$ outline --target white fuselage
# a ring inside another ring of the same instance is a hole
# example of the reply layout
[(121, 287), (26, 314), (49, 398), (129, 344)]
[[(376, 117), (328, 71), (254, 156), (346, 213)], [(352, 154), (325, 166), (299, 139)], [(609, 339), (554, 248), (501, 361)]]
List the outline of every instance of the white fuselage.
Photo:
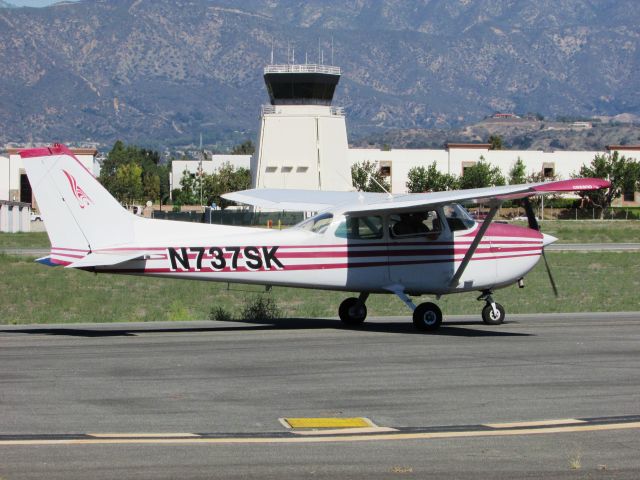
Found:
[[(456, 287), (450, 287), (449, 283), (469, 248), (479, 227), (477, 223), (469, 229), (452, 232), (446, 224), (440, 232), (399, 238), (393, 236), (388, 227), (388, 218), (384, 216), (381, 239), (350, 239), (342, 235), (345, 216), (337, 215), (321, 233), (298, 228), (291, 228), (283, 231), (208, 225), (192, 225), (176, 223), (176, 229), (185, 228), (182, 236), (177, 229), (171, 239), (149, 235), (147, 241), (93, 252), (115, 253), (140, 251), (144, 258), (109, 267), (95, 267), (88, 270), (105, 273), (144, 275), (226, 282), (379, 293), (388, 293), (390, 285), (399, 285), (409, 294), (441, 294), (498, 288), (512, 284), (532, 269), (540, 257), (543, 244), (543, 235), (531, 229), (502, 224), (491, 224)], [(60, 249), (54, 247), (51, 254), (55, 262), (68, 265), (90, 252)]]

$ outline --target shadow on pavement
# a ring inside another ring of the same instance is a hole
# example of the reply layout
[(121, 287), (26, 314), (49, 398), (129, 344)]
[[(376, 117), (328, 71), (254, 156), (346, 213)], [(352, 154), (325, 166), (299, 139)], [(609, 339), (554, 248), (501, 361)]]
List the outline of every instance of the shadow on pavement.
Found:
[[(240, 320), (232, 322), (224, 322), (214, 327), (217, 322), (211, 321), (212, 326), (182, 327), (178, 326), (174, 327), (145, 328), (135, 327), (131, 328), (89, 327), (78, 328), (58, 327), (46, 327), (0, 330), (0, 333), (16, 333), (38, 335), (67, 336), (92, 338), (107, 337), (132, 336), (149, 333), (194, 333), (244, 331), (277, 330), (303, 330), (326, 329), (381, 333), (468, 337), (511, 337), (534, 336), (528, 333), (507, 332), (496, 330), (486, 330), (486, 326), (479, 322), (444, 322), (436, 334), (417, 331), (410, 322), (403, 323), (393, 322), (378, 322), (366, 323), (357, 327), (346, 327), (337, 319), (327, 319), (280, 318), (261, 321)], [(468, 328), (468, 326), (476, 326), (479, 328)]]

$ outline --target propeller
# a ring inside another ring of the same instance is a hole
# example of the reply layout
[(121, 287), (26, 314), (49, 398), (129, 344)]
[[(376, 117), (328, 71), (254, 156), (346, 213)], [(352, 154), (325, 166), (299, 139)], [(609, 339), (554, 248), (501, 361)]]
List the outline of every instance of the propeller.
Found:
[[(538, 222), (534, 211), (530, 201), (528, 197), (523, 198), (523, 204), (528, 220), (529, 228), (540, 231), (540, 227)], [(548, 262), (546, 256), (544, 246), (546, 241), (543, 239), (542, 255), (547, 273), (555, 296), (558, 297), (559, 293), (555, 282)]]

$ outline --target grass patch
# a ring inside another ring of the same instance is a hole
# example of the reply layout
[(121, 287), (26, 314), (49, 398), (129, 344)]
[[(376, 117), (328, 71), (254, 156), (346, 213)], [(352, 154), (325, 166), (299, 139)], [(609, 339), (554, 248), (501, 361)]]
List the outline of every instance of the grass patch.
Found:
[[(101, 274), (97, 275), (71, 269), (51, 268), (34, 263), (33, 259), (0, 254), (0, 276), (3, 280), (0, 292), (0, 324), (99, 322), (225, 319), (252, 316), (246, 309), (256, 302), (249, 294), (256, 295), (262, 291), (261, 287), (227, 285), (218, 283)], [(605, 252), (591, 253), (569, 252), (547, 252), (560, 292), (558, 300), (553, 295), (541, 261), (525, 280), (527, 287), (521, 290), (514, 286), (496, 292), (495, 297), (509, 313), (604, 311), (638, 311), (637, 293), (640, 289), (640, 256), (635, 252)], [(336, 317), (338, 305), (349, 293), (274, 287), (270, 294), (261, 296), (267, 304), (261, 306), (263, 313), (278, 305), (283, 306), (275, 317)], [(473, 293), (444, 296), (438, 303), (445, 314), (479, 314), (483, 304), (475, 300), (477, 294)], [(409, 317), (409, 310), (392, 295), (372, 295), (367, 303), (369, 315), (400, 315)]]
[(8, 233), (0, 232), (0, 248), (46, 248), (51, 246), (46, 232), (32, 232)]
[(576, 221), (566, 220), (558, 221), (544, 221), (540, 223), (542, 232), (558, 237), (558, 243), (636, 243), (640, 242), (640, 221), (624, 220), (595, 221), (585, 220)]

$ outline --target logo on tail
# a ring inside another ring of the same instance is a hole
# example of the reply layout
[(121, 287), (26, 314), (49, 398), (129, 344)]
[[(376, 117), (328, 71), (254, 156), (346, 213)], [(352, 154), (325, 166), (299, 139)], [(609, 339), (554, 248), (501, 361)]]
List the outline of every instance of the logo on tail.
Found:
[(66, 176), (69, 182), (71, 188), (74, 195), (78, 201), (80, 208), (84, 209), (87, 206), (93, 203), (93, 202), (90, 198), (77, 183), (76, 179), (70, 174), (65, 170), (62, 171)]

